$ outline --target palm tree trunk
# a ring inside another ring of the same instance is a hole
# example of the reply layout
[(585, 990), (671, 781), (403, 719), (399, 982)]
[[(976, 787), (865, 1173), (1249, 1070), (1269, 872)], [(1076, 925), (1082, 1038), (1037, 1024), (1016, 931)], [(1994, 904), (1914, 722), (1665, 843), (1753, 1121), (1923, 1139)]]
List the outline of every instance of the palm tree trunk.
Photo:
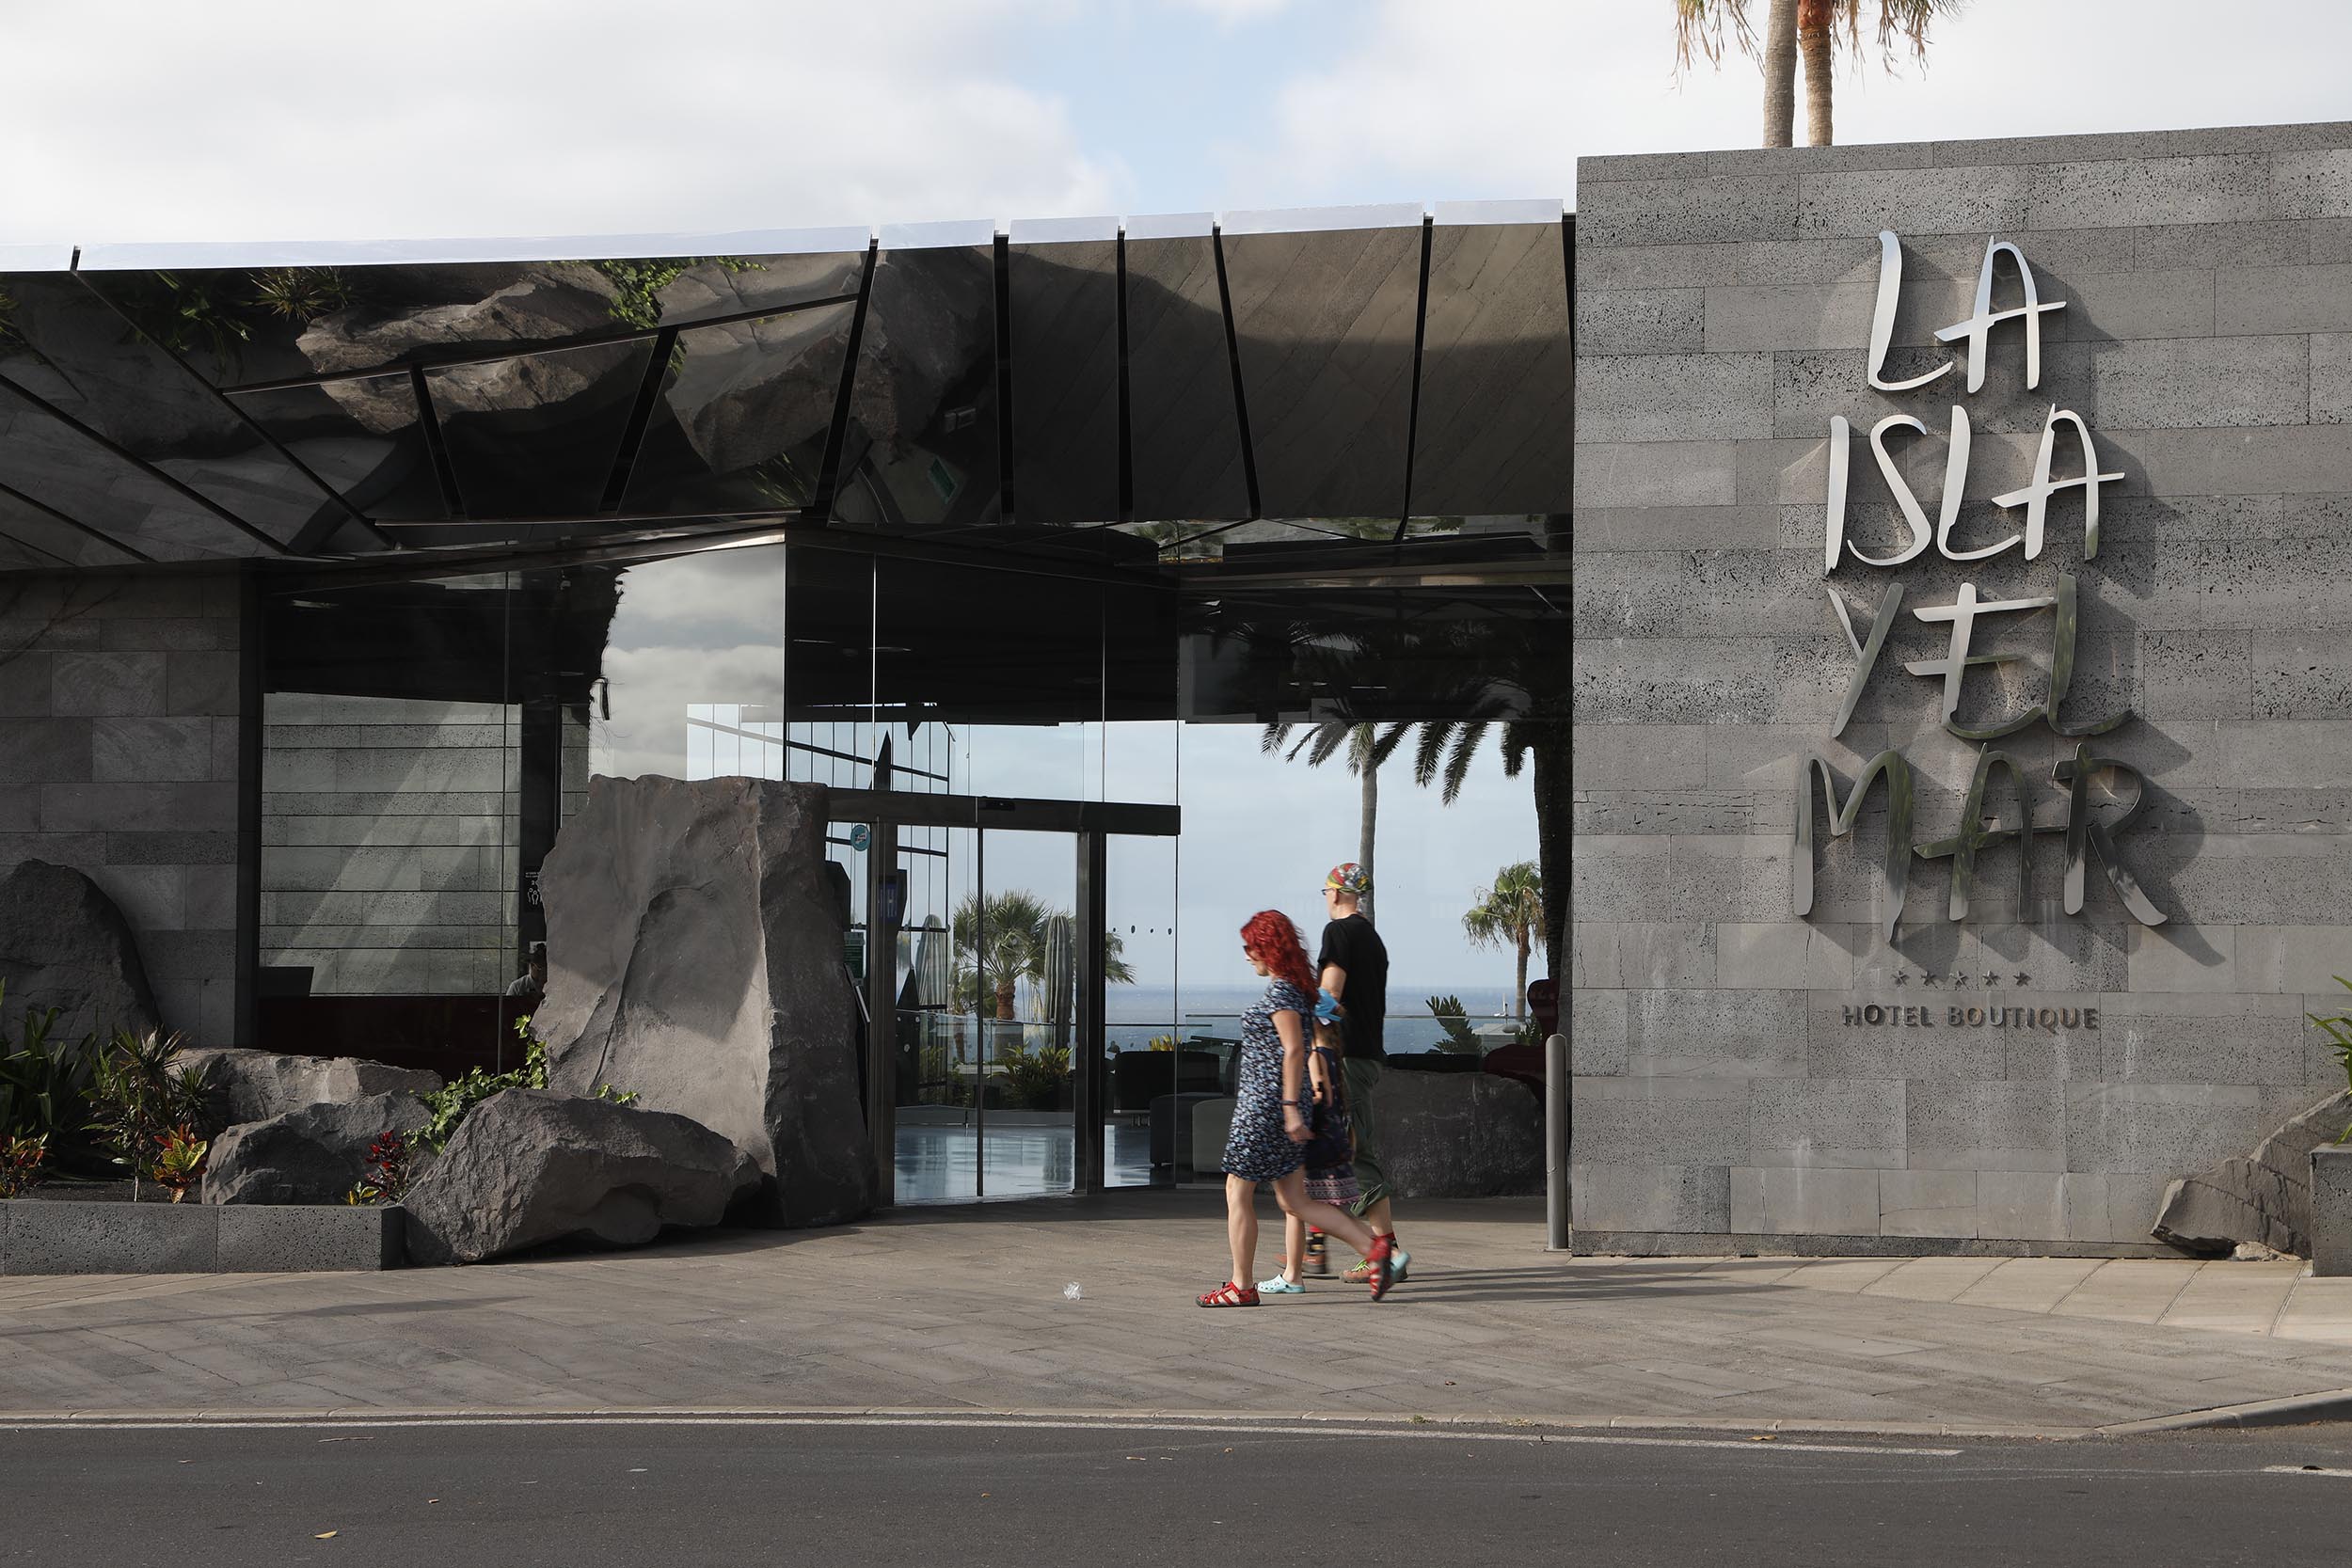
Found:
[(1527, 1015), (1527, 975), (1530, 955), (1530, 935), (1528, 927), (1522, 925), (1515, 928), (1517, 969), (1514, 1017), (1523, 1021)]
[(1537, 722), (1529, 750), (1534, 786), (1544, 922), (1543, 937), (1548, 974), (1555, 980), (1565, 982), (1568, 919), (1569, 842), (1572, 813), (1569, 755), (1570, 725), (1565, 719)]
[(1832, 90), (1833, 45), (1833, 0), (1798, 0), (1795, 25), (1798, 47), (1804, 60), (1808, 115), (1808, 145), (1826, 146), (1833, 144)]
[(1797, 49), (1796, 44), (1796, 14), (1798, 0), (1771, 0), (1762, 61), (1764, 80), (1764, 126), (1762, 146), (1769, 148), (1792, 146)]
[(1374, 871), (1377, 809), (1377, 771), (1371, 756), (1372, 733), (1368, 725), (1359, 729), (1357, 743), (1360, 786), (1359, 863), (1365, 874), (1367, 888), (1360, 901), (1360, 910), (1368, 921), (1372, 919), (1376, 883), (1374, 879)]

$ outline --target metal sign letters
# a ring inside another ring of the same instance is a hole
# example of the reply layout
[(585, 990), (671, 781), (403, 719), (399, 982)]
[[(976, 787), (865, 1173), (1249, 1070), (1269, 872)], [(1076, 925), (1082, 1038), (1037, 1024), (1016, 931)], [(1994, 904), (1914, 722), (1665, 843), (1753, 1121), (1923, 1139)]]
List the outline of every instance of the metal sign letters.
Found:
[[(1828, 761), (1809, 755), (1796, 761), (1794, 912), (1807, 915), (1813, 905), (1815, 783), (1825, 796), (1832, 835), (1850, 833), (1870, 786), (1884, 782), (1889, 838), (1883, 882), (1889, 942), (1899, 930), (1912, 857), (1950, 860), (1949, 919), (1965, 919), (1979, 855), (2006, 837), (2018, 841), (2020, 917), (2031, 919), (2028, 862), (2034, 834), (2065, 834), (2064, 910), (2079, 915), (2086, 902), (2088, 860), (2093, 853), (2126, 911), (2144, 926), (2166, 921), (2118, 858), (2113, 832), (2140, 809), (2145, 781), (2119, 759), (2096, 755), (2083, 738), (2106, 734), (2132, 717), (2128, 710), (2088, 720), (2065, 712), (2074, 680), (2078, 611), (2076, 577), (2057, 571), (2048, 592), (2004, 599), (1983, 599), (1973, 580), (1961, 583), (1951, 603), (1913, 608), (1916, 622), (1949, 628), (1944, 657), (1904, 662), (1905, 673), (1939, 682), (1942, 726), (1957, 738), (1989, 744), (2040, 722), (2077, 745), (2052, 771), (2067, 798), (2063, 820), (2039, 823), (2023, 761), (2007, 752), (1980, 750), (1957, 836), (1923, 846), (1912, 843), (1913, 774), (1900, 752), (1888, 749), (1868, 760), (1843, 802)], [(1965, 547), (1955, 539), (1972, 452), (1972, 430), (1965, 404), (1953, 403), (1947, 429), (1947, 453), (1936, 517), (1931, 520), (1887, 449), (1890, 432), (1929, 433), (1923, 420), (1890, 413), (1868, 431), (1870, 453), (1900, 515), (1909, 541), (1888, 554), (1870, 556), (1845, 536), (1852, 432), (1844, 416), (1831, 419), (1822, 575), (1829, 578), (1846, 560), (1879, 570), (1899, 568), (1934, 550), (1944, 560), (1970, 563), (2018, 549), (2029, 562), (2044, 553), (2051, 499), (2074, 489), (2082, 492), (2084, 561), (2098, 556), (2100, 488), (2124, 476), (2100, 470), (2093, 435), (2078, 414), (2052, 404), (2043, 420), (2031, 480), (1992, 499), (1996, 509), (2024, 512), (2018, 529), (1998, 541)], [(1969, 317), (1935, 331), (1938, 342), (1964, 344), (1966, 394), (1983, 388), (1993, 331), (2013, 322), (2024, 334), (2026, 388), (2039, 389), (2042, 317), (2067, 308), (2065, 300), (2042, 301), (2030, 265), (2015, 243), (1989, 238)], [(2051, 615), (2047, 686), (2043, 701), (1993, 722), (1970, 725), (1959, 718), (1968, 672), (2018, 661), (2017, 652), (1973, 650), (1976, 630), (1986, 618), (2044, 612)], [(1855, 660), (1832, 736), (1847, 729), (1904, 605), (1904, 585), (1892, 581), (1882, 591), (1867, 634), (1859, 632), (1840, 594), (1827, 589), (1830, 607)], [(1867, 384), (1880, 392), (1907, 392), (1930, 386), (1953, 371), (1952, 361), (1904, 380), (1887, 380), (1884, 371), (1901, 289), (1902, 250), (1895, 233), (1882, 230), (1880, 269), (1869, 342)], [(1995, 263), (2004, 255), (2015, 265), (2023, 303), (1994, 308)], [(1995, 771), (2006, 768), (2017, 816), (2005, 826), (1991, 793)], [(2096, 775), (2122, 805), (2105, 819), (2091, 816), (2090, 783)], [(2053, 479), (2063, 430), (2080, 474)]]

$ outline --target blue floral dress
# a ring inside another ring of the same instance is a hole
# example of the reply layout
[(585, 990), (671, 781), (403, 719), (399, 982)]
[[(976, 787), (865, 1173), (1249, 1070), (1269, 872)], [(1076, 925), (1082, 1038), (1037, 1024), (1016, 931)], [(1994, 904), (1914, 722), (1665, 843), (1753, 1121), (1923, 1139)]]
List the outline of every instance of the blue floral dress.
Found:
[(1236, 1101), (1223, 1161), (1224, 1172), (1253, 1181), (1273, 1181), (1304, 1164), (1305, 1145), (1293, 1142), (1285, 1133), (1282, 1100), (1282, 1043), (1272, 1016), (1279, 1009), (1298, 1013), (1302, 1026), (1313, 1014), (1314, 999), (1294, 984), (1276, 977), (1263, 998), (1241, 1015), (1242, 1041), (1237, 1069)]

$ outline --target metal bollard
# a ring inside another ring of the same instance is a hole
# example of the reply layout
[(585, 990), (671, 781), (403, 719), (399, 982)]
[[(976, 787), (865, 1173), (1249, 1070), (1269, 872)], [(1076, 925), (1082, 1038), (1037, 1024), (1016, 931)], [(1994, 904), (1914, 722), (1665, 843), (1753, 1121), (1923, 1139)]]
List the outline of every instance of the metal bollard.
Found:
[(1568, 1251), (1570, 1246), (1569, 1149), (1570, 1104), (1570, 1073), (1567, 1037), (1556, 1033), (1546, 1041), (1547, 1240), (1548, 1251)]

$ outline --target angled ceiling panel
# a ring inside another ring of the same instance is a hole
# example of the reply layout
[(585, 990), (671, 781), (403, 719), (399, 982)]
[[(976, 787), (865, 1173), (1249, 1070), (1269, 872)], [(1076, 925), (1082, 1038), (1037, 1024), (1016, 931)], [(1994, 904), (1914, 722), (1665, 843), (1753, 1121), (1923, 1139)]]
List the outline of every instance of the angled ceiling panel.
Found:
[(1562, 224), (1557, 219), (1541, 223), (1438, 225), (1434, 227), (1410, 508), (1417, 515), (1564, 514), (1571, 511), (1573, 372)]
[(0, 346), (0, 379), (63, 417), (279, 543), (290, 546), (311, 529), (330, 530), (350, 516), (342, 502), (184, 366), (130, 325), (69, 274), (17, 275), (5, 282), (9, 308), (8, 341)]
[(448, 516), (408, 373), (396, 373), (226, 394), (233, 405), (336, 491), (359, 514), (386, 522), (405, 523), (442, 519)]
[(1404, 515), (1415, 328), (1420, 292), (1422, 229), (1417, 221), (1380, 227), (1298, 232), (1225, 232), (1222, 241), (1262, 511), (1269, 516), (1400, 516)]
[(994, 265), (991, 245), (962, 244), (926, 248), (882, 249), (873, 276), (831, 516), (843, 525), (893, 531), (993, 525), (1001, 520)]
[(472, 519), (582, 516), (598, 511), (651, 359), (652, 342), (643, 339), (431, 369), (422, 375), (433, 416), (437, 420), (466, 515)]
[(854, 305), (842, 304), (692, 328), (680, 332), (620, 508), (630, 515), (787, 511), (805, 507), (814, 496), (854, 316)]
[(36, 508), (80, 523), (152, 559), (167, 561), (230, 559), (274, 552), (269, 546), (233, 526), (178, 489), (113, 452), (11, 389), (0, 389), (0, 483)]
[(1146, 523), (1244, 519), (1250, 510), (1228, 336), (1208, 219), (1202, 214), (1193, 233), (1163, 232), (1131, 222), (1125, 246), (1134, 517)]
[(1023, 523), (1071, 525), (1116, 521), (1120, 515), (1118, 309), (1118, 243), (1115, 231), (1108, 239), (1010, 245), (1008, 256), (1015, 514)]

